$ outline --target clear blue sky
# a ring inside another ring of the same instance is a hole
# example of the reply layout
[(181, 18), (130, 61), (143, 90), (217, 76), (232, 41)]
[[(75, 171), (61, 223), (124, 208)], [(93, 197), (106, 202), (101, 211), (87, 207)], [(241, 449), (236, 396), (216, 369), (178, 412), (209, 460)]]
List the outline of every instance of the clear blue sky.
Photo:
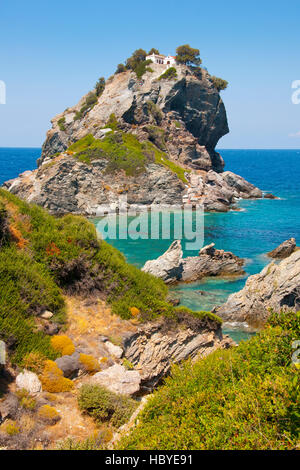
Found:
[(291, 103), (291, 82), (300, 78), (300, 51), (299, 30), (300, 0), (276, 1), (265, 0), (244, 2), (231, 0), (148, 1), (50, 0), (0, 0), (0, 80), (5, 81), (7, 88), (7, 105), (0, 105), (0, 146), (41, 146), (52, 117), (78, 101), (80, 97), (91, 89), (99, 76), (109, 77), (115, 70), (117, 64), (123, 61), (138, 47), (148, 50), (152, 47), (159, 48), (161, 52), (174, 54), (177, 46), (186, 43), (199, 48), (203, 62), (211, 74), (219, 76), (229, 81), (229, 88), (222, 93), (227, 110), (230, 134), (219, 141), (219, 148), (300, 148), (300, 106)]

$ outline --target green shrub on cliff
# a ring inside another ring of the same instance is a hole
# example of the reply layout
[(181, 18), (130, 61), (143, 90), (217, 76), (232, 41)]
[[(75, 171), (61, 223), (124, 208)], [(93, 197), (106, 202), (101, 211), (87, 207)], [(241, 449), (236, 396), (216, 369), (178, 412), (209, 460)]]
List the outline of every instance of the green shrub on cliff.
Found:
[(189, 362), (174, 367), (170, 378), (166, 379), (164, 386), (157, 391), (149, 402), (139, 418), (139, 424), (128, 437), (123, 438), (119, 448), (124, 449), (179, 450), (265, 449), (269, 450), (296, 449), (299, 437), (300, 419), (300, 399), (299, 370), (291, 361), (293, 352), (292, 343), (300, 336), (300, 313), (292, 313), (272, 316), (267, 327), (258, 335), (234, 348), (226, 351), (219, 350), (193, 365)]
[(104, 387), (99, 385), (83, 385), (79, 392), (78, 403), (80, 410), (93, 417), (98, 424), (108, 420), (112, 426), (119, 427), (127, 422), (134, 411), (137, 407), (138, 403), (131, 398), (110, 391)]
[(218, 91), (221, 91), (226, 89), (228, 85), (228, 82), (226, 80), (219, 78), (215, 76), (212, 76), (210, 77), (215, 87)]
[(170, 67), (158, 78), (159, 81), (164, 80), (175, 80), (177, 77), (177, 73), (176, 68), (172, 67)]
[[(132, 134), (119, 131), (113, 133), (109, 133), (104, 139), (97, 140), (90, 134), (86, 136), (70, 146), (68, 150), (74, 153), (75, 158), (88, 164), (93, 160), (102, 158), (107, 160), (108, 164), (105, 171), (108, 173), (113, 173), (123, 169), (128, 176), (136, 175), (145, 172), (145, 167), (147, 163), (152, 162), (162, 165), (170, 169), (174, 173), (184, 182), (187, 182), (184, 174), (187, 170), (181, 167), (168, 159), (165, 153), (159, 149), (149, 141), (141, 142)], [(163, 140), (163, 131), (159, 127), (149, 126), (148, 130), (152, 137), (160, 135)], [(116, 127), (113, 121), (112, 126)]]

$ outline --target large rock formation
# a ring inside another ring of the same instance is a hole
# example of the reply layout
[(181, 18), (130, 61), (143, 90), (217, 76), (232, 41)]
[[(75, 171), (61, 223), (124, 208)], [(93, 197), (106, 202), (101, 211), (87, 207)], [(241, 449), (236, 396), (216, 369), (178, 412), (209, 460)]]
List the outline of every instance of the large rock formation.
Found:
[(183, 258), (183, 254), (181, 246), (181, 242), (178, 240), (173, 242), (167, 251), (157, 259), (147, 261), (142, 270), (162, 279), (168, 284), (182, 281), (188, 282), (198, 280), (204, 277), (215, 276), (244, 275), (244, 269), (243, 271), (244, 260), (234, 255), (233, 253), (215, 249), (213, 243), (201, 249), (198, 256)]
[(125, 356), (140, 372), (143, 387), (147, 389), (151, 389), (160, 382), (161, 379), (169, 373), (172, 363), (177, 363), (188, 358), (195, 360), (200, 357), (204, 357), (218, 348), (226, 349), (235, 344), (227, 335), (223, 337), (220, 323), (216, 321), (206, 319), (205, 321), (182, 314), (181, 325), (179, 328), (169, 319), (161, 319), (155, 322), (148, 323), (141, 326), (136, 333), (130, 334), (124, 341)]
[[(152, 72), (146, 72), (140, 80), (134, 72), (128, 71), (117, 74), (108, 79), (103, 93), (92, 107), (86, 105), (87, 95), (82, 98), (77, 105), (64, 111), (52, 120), (52, 129), (48, 131), (39, 162), (39, 169), (32, 172), (25, 172), (17, 178), (4, 184), (5, 188), (22, 198), (40, 205), (56, 214), (73, 213), (87, 215), (98, 215), (105, 205), (116, 204), (120, 194), (127, 194), (129, 204), (146, 205), (161, 204), (203, 203), (205, 211), (228, 211), (237, 198), (256, 198), (262, 196), (262, 192), (238, 176), (230, 172), (223, 173), (224, 162), (215, 149), (218, 140), (229, 131), (224, 104), (208, 73), (204, 70), (197, 70), (181, 65), (176, 66), (178, 79), (159, 79), (166, 67), (153, 63)], [(159, 152), (154, 156), (145, 151), (148, 161), (142, 171), (136, 171), (130, 176), (120, 169), (109, 171), (111, 161), (109, 152), (105, 157), (100, 154), (89, 163), (66, 151), (71, 144), (88, 135), (102, 141), (112, 132), (116, 123), (118, 132), (132, 134), (141, 142), (151, 142)], [(174, 164), (186, 176), (179, 179)]]
[(216, 313), (227, 321), (231, 321), (246, 322), (251, 325), (255, 326), (259, 326), (265, 322), (270, 313), (270, 309), (276, 311), (287, 310), (298, 311), (300, 308), (300, 251), (296, 251), (278, 264), (272, 263), (267, 266), (258, 274), (249, 277), (244, 288), (240, 291), (229, 296), (227, 303), (216, 309)]
[(268, 254), (269, 257), (277, 259), (282, 259), (286, 258), (296, 250), (296, 242), (295, 238), (290, 238), (282, 243), (276, 248), (270, 252)]

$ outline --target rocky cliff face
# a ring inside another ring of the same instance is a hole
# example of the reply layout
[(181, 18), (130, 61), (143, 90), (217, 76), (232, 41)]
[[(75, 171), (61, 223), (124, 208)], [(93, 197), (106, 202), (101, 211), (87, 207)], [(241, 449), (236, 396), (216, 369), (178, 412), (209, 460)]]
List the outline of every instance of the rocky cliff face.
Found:
[[(72, 143), (90, 133), (97, 138), (101, 137), (101, 130), (107, 123), (113, 113), (124, 129), (134, 131), (142, 138), (151, 138), (151, 131), (146, 126), (153, 125), (158, 126), (165, 131), (164, 145), (171, 159), (186, 163), (198, 169), (222, 171), (223, 162), (220, 156), (214, 150), (220, 138), (229, 132), (225, 108), (218, 92), (211, 82), (209, 74), (203, 69), (198, 77), (192, 73), (190, 69), (184, 66), (176, 66), (178, 76), (177, 80), (157, 80), (165, 70), (165, 66), (154, 64), (150, 66), (154, 72), (146, 72), (140, 80), (134, 73), (129, 71), (115, 75), (106, 81), (106, 86), (96, 105), (80, 119), (76, 119), (76, 113), (80, 111), (86, 100), (86, 96), (81, 99), (78, 104), (55, 117), (52, 121), (52, 129), (48, 131), (46, 140), (43, 146), (41, 162), (44, 158), (64, 150)], [(63, 130), (59, 124), (60, 119), (64, 119)]]
[(250, 276), (247, 280), (245, 287), (240, 291), (229, 296), (227, 302), (216, 310), (217, 314), (227, 321), (247, 322), (249, 325), (258, 326), (262, 325), (266, 320), (270, 314), (270, 308), (277, 312), (283, 310), (296, 312), (300, 310), (300, 251), (296, 251), (278, 264), (272, 263), (267, 266), (258, 274)]
[[(255, 198), (263, 196), (261, 191), (240, 177), (230, 172), (223, 172), (224, 163), (222, 157), (214, 150), (218, 140), (228, 132), (228, 128), (225, 107), (208, 73), (201, 69), (196, 70), (185, 66), (176, 66), (177, 79), (160, 79), (166, 67), (153, 64), (152, 72), (148, 71), (139, 80), (131, 70), (117, 74), (108, 79), (103, 93), (93, 104), (88, 105), (90, 95), (84, 96), (75, 107), (69, 108), (54, 118), (43, 147), (38, 170), (27, 172), (4, 184), (5, 188), (22, 198), (41, 205), (57, 215), (70, 212), (86, 215), (97, 215), (100, 206), (116, 203), (120, 194), (127, 194), (129, 204), (147, 205), (163, 203), (163, 204), (202, 203), (206, 211), (228, 211), (237, 198)], [(141, 146), (139, 153), (135, 153), (131, 166), (133, 170), (129, 175), (122, 166), (122, 159), (130, 159), (131, 150), (130, 145), (120, 159), (116, 141), (111, 149), (103, 153), (88, 148), (90, 158), (82, 158), (81, 152), (72, 152), (68, 149), (74, 143), (89, 136), (96, 142), (106, 142), (110, 135), (115, 135), (117, 140), (127, 135), (133, 136)], [(136, 167), (135, 159), (145, 161), (142, 171)], [(111, 168), (115, 163), (114, 158), (119, 158), (119, 167)]]
[(168, 374), (171, 368), (172, 364), (191, 358), (194, 360), (204, 357), (217, 349), (226, 349), (236, 344), (227, 335), (223, 336), (220, 324), (211, 320), (202, 322), (198, 319), (190, 317), (187, 325), (173, 325), (166, 319), (155, 322), (145, 324), (138, 328), (137, 332), (129, 335), (125, 338), (124, 343), (125, 357), (133, 364), (135, 369), (139, 370), (141, 378), (141, 386), (147, 390), (151, 389), (160, 382), (160, 380)]

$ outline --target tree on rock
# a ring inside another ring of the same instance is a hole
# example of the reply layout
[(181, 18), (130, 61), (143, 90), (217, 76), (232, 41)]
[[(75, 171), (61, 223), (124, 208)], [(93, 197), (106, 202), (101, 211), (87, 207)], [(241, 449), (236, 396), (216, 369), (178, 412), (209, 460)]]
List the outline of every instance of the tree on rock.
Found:
[(98, 97), (103, 93), (105, 86), (105, 79), (104, 77), (100, 77), (95, 86), (96, 92), (97, 97)]
[(148, 55), (150, 55), (154, 54), (159, 55), (160, 53), (158, 49), (154, 48), (152, 48), (148, 53)]
[(221, 78), (215, 76), (211, 76), (211, 79), (216, 89), (219, 91), (226, 89), (228, 85), (228, 82), (225, 80)]
[(200, 58), (200, 53), (199, 49), (196, 49), (192, 48), (191, 48), (188, 44), (177, 47), (176, 52), (176, 59), (177, 63), (187, 65), (199, 65), (203, 62)]
[(131, 57), (126, 60), (126, 67), (133, 70), (137, 67), (138, 64), (145, 61), (147, 54), (145, 50), (141, 49), (137, 49), (132, 55)]
[(126, 70), (126, 68), (124, 64), (123, 63), (119, 63), (121, 64), (118, 64), (116, 72), (115, 72), (116, 74), (125, 72)]

